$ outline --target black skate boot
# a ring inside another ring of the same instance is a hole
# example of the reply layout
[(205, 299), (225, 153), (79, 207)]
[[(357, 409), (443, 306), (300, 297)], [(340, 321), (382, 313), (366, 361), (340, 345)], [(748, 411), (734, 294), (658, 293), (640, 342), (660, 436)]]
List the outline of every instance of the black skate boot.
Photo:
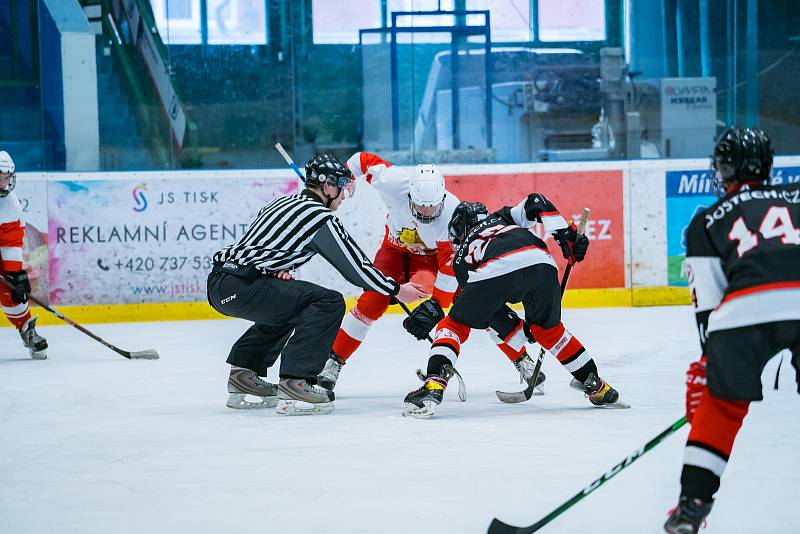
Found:
[(335, 395), (332, 391), (311, 385), (304, 379), (281, 378), (278, 387), (278, 404), (276, 408), (277, 413), (283, 415), (303, 415), (326, 414), (333, 411)]
[(674, 534), (697, 534), (713, 506), (713, 502), (705, 502), (698, 498), (692, 498), (685, 496), (681, 496), (677, 507), (671, 512), (670, 516), (664, 525), (664, 529), (667, 533)]
[(612, 387), (608, 383), (601, 379), (592, 371), (583, 383), (573, 378), (570, 383), (571, 388), (584, 392), (586, 396), (593, 405), (601, 407), (630, 408), (630, 405), (621, 400), (618, 391)]
[(23, 343), (28, 350), (30, 355), (33, 359), (42, 360), (47, 358), (47, 352), (48, 344), (45, 338), (38, 334), (35, 327), (38, 316), (31, 316), (23, 325), (19, 332), (21, 336)]
[[(278, 404), (277, 389), (276, 385), (262, 380), (254, 371), (247, 369), (238, 368), (231, 369), (227, 387), (229, 395), (226, 406), (236, 409), (247, 409), (270, 408), (274, 407)], [(257, 402), (253, 402), (246, 400), (246, 394), (261, 400)]]
[(454, 372), (452, 367), (448, 365), (444, 365), (441, 370), (442, 374), (430, 374), (426, 375), (422, 386), (406, 395), (403, 408), (402, 415), (418, 418), (429, 418), (434, 415), (435, 407), (441, 403), (443, 399), (444, 392), (447, 386), (449, 378), (453, 376)]
[(322, 387), (329, 390), (333, 390), (335, 386), (342, 368), (345, 363), (340, 357), (335, 354), (332, 354), (327, 361), (324, 368), (317, 377), (317, 384)]

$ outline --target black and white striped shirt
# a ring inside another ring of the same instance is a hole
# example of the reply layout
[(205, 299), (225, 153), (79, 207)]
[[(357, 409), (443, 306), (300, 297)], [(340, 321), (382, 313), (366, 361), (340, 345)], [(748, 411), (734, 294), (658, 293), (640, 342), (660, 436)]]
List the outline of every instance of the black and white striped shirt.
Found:
[(319, 253), (338, 270), (345, 279), (356, 286), (383, 294), (396, 295), (399, 289), (398, 283), (387, 277), (373, 265), (351, 237), (331, 210), (325, 207), (317, 195), (306, 190), (299, 194), (277, 199), (261, 209), (257, 217), (239, 241), (220, 250), (213, 257), (214, 262), (233, 262), (240, 265), (253, 267), (266, 274), (298, 268)]

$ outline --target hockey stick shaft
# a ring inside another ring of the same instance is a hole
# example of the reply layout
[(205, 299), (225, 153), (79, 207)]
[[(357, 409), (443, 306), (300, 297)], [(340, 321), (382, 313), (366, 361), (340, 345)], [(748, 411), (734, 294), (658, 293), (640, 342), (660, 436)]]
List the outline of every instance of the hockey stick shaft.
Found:
[[(503, 402), (510, 403), (527, 401), (532, 397), (543, 363), (545, 352), (544, 347), (541, 347), (539, 352), (530, 383), (521, 393), (524, 397), (519, 397), (519, 393), (514, 393), (496, 392), (499, 399)], [(562, 300), (565, 292), (572, 269), (574, 263), (568, 263), (565, 269), (560, 286)], [(577, 229), (577, 235), (583, 235), (590, 211), (590, 208), (584, 208), (582, 212)]]
[(529, 534), (537, 531), (590, 494), (616, 475), (666, 439), (687, 423), (686, 418), (683, 416), (675, 422), (634, 452), (593, 481), (583, 489), (539, 521), (528, 527), (513, 527), (494, 518), (488, 529), (488, 534)]
[(305, 177), (294, 163), (292, 158), (282, 146), (279, 142), (275, 144), (275, 147), (284, 159), (288, 165), (292, 168), (301, 180), (301, 181), (305, 182)]
[[(159, 355), (155, 350), (137, 351), (132, 352), (123, 350), (106, 341), (79, 324), (65, 316), (57, 310), (44, 303), (32, 295), (29, 295), (29, 300), (52, 314), (64, 322), (107, 347), (113, 351), (128, 359), (158, 359)], [(14, 287), (5, 277), (0, 276), (0, 283), (11, 289)]]

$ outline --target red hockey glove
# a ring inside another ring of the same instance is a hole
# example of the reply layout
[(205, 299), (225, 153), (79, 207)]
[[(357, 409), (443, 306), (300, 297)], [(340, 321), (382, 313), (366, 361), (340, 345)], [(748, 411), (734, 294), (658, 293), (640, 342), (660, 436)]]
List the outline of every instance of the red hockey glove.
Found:
[(686, 419), (691, 424), (694, 415), (707, 389), (706, 382), (706, 357), (704, 354), (700, 360), (692, 363), (686, 373)]

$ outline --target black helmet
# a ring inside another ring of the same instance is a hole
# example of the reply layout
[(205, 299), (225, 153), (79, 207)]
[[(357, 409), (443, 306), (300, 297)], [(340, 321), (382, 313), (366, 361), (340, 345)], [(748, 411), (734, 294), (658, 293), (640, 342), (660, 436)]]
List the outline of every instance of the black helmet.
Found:
[(725, 130), (717, 140), (712, 157), (712, 167), (716, 172), (717, 186), (725, 192), (733, 183), (766, 182), (770, 177), (774, 152), (768, 137), (761, 129), (754, 129), (733, 127)]
[(316, 156), (307, 162), (305, 169), (305, 182), (306, 186), (318, 187), (327, 182), (340, 188), (348, 187), (353, 180), (352, 174), (349, 170), (340, 160), (333, 155), (328, 153), (324, 153)]
[(466, 238), (470, 231), (488, 215), (488, 211), (485, 205), (479, 202), (461, 202), (455, 209), (448, 226), (449, 237), (451, 242), (456, 245), (460, 245)]

